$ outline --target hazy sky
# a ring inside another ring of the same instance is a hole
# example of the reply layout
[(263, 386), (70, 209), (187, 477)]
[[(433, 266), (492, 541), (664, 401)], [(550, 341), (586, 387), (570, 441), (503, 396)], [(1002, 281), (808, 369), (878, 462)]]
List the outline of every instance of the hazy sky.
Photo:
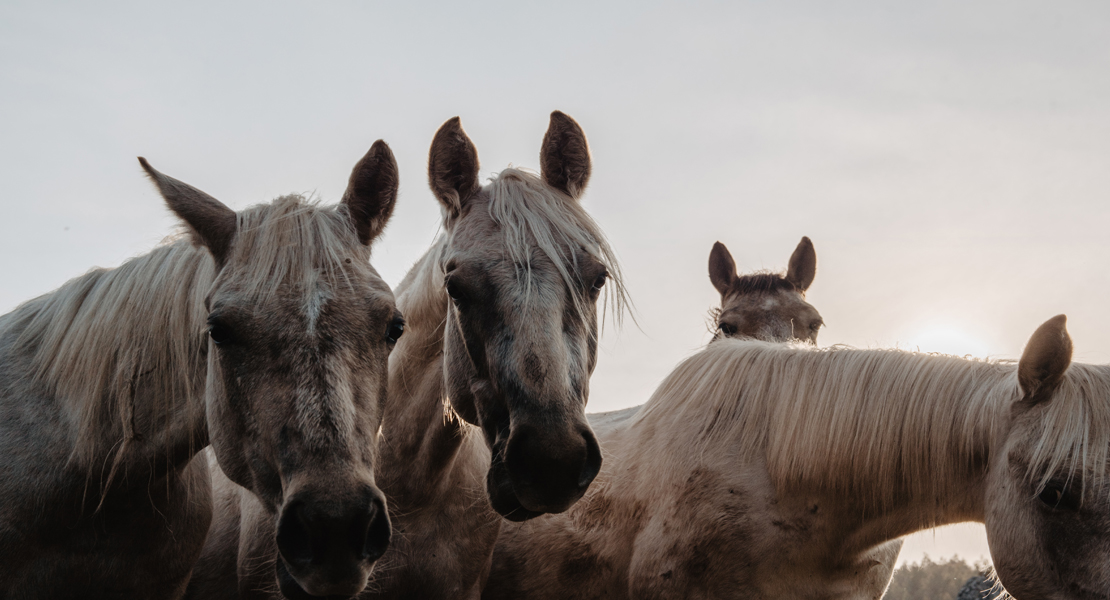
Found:
[[(1037, 324), (1066, 312), (1080, 361), (1110, 362), (1110, 273), (1110, 197), (1110, 4), (1103, 2), (577, 2), (323, 2), (57, 3), (4, 0), (0, 13), (0, 313), (96, 265), (111, 266), (151, 248), (175, 225), (134, 158), (144, 154), (155, 167), (240, 208), (290, 192), (314, 192), (327, 201), (338, 201), (352, 166), (378, 137), (390, 142), (401, 166), (401, 195), (389, 232), (376, 244), (373, 262), (393, 285), (435, 237), (440, 214), (424, 178), (427, 148), (438, 125), (456, 114), (478, 147), (485, 175), (511, 164), (538, 168), (538, 149), (551, 109), (575, 116), (590, 138), (595, 172), (585, 201), (621, 256), (640, 326), (607, 327), (592, 387), (592, 411), (641, 404), (673, 366), (707, 342), (706, 312), (718, 300), (705, 271), (712, 242), (724, 241), (743, 270), (782, 269), (800, 236), (809, 235), (818, 249), (818, 275), (808, 297), (828, 322), (820, 343), (905, 347), (1016, 358)], [(914, 536), (902, 558), (987, 552), (980, 532), (966, 526), (957, 532)]]

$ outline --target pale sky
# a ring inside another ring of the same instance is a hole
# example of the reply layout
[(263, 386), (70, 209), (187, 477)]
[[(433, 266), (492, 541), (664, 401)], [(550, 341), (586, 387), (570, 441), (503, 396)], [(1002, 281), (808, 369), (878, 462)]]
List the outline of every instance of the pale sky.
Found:
[[(426, 152), (435, 129), (457, 114), (479, 150), (485, 175), (510, 165), (538, 168), (538, 149), (551, 109), (563, 110), (579, 121), (591, 141), (595, 172), (584, 202), (608, 234), (621, 260), (640, 326), (606, 327), (598, 369), (592, 379), (591, 411), (641, 404), (676, 363), (708, 342), (706, 313), (718, 300), (705, 272), (709, 250), (717, 239), (728, 245), (741, 270), (782, 269), (801, 235), (813, 238), (820, 267), (809, 297), (827, 321), (820, 345), (891, 346), (1016, 358), (1035, 327), (1057, 313), (1067, 313), (1079, 361), (1110, 362), (1110, 273), (1110, 196), (1110, 3), (1092, 2), (578, 2), (123, 2), (69, 3), (5, 0), (0, 15), (0, 313), (95, 266), (111, 266), (149, 249), (172, 230), (174, 221), (141, 173), (136, 156), (239, 209), (289, 192), (310, 192), (337, 202), (353, 165), (378, 137), (390, 143), (399, 161), (403, 186), (394, 218), (372, 260), (389, 283), (396, 284), (438, 231), (439, 210), (425, 183)], [(974, 559), (987, 552), (980, 527), (913, 536), (902, 560), (958, 554)]]

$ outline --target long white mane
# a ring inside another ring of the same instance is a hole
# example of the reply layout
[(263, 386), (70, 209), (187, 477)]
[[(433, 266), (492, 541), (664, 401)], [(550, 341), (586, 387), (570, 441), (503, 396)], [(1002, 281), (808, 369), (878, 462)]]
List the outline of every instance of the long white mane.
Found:
[[(991, 443), (1020, 393), (1014, 362), (976, 360), (895, 350), (827, 349), (744, 340), (721, 340), (683, 362), (662, 384), (636, 419), (645, 420), (666, 416), (669, 422), (685, 424), (678, 443), (699, 445), (706, 451), (734, 449), (744, 456), (765, 456), (772, 479), (780, 490), (805, 482), (833, 492), (851, 494), (881, 506), (889, 506), (904, 494), (946, 494), (959, 475), (988, 465)], [(1045, 412), (1042, 431), (1030, 441), (1033, 455), (1027, 476), (1041, 488), (1059, 470), (1084, 475), (1084, 485), (1104, 485), (1110, 440), (1110, 367), (1073, 364)], [(872, 484), (876, 481), (899, 482), (896, 486)]]

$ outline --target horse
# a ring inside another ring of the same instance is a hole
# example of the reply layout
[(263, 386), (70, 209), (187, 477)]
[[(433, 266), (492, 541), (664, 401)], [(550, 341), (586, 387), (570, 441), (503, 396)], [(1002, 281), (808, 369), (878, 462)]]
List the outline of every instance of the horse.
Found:
[(708, 267), (711, 282), (721, 296), (721, 305), (711, 313), (715, 324), (714, 340), (725, 337), (748, 337), (767, 340), (796, 340), (816, 344), (818, 332), (824, 323), (818, 311), (805, 300), (805, 293), (814, 280), (816, 272), (816, 254), (811, 239), (803, 236), (790, 258), (785, 275), (769, 272), (739, 275), (733, 258), (725, 245), (718, 241), (711, 250)]
[(123, 598), (174, 599), (182, 595), (209, 528), (213, 506), (206, 445), (224, 469), (278, 515), (277, 535), (289, 573), (319, 593), (353, 593), (359, 589), (391, 536), (384, 496), (374, 483), (375, 438), (385, 392), (388, 355), (403, 327), (391, 291), (369, 264), (370, 246), (391, 216), (397, 192), (397, 166), (388, 146), (379, 140), (356, 166), (341, 205), (326, 208), (294, 195), (237, 212), (201, 191), (159, 172), (141, 157), (140, 164), (185, 228), (184, 234), (113, 269), (94, 269), (0, 317), (0, 505), (0, 598)]
[(1018, 364), (894, 350), (864, 350), (722, 339), (677, 366), (624, 431), (606, 439), (607, 463), (587, 496), (570, 511), (503, 530), (484, 598), (686, 598), (809, 599), (880, 598), (869, 581), (880, 568), (868, 554), (886, 542), (923, 529), (971, 520), (985, 524), (997, 579), (1017, 600), (1107, 598), (1110, 588), (1110, 366), (1071, 363), (1072, 345), (1063, 314), (1042, 324), (1031, 337)]
[[(553, 111), (540, 151), (541, 174), (507, 167), (486, 186), (480, 185), (477, 150), (456, 117), (445, 122), (434, 136), (429, 155), (429, 184), (443, 211), (443, 233), (396, 287), (398, 305), (407, 317), (407, 331), (389, 361), (389, 395), (385, 406), (379, 482), (387, 496), (395, 535), (360, 598), (478, 598), (501, 523), (567, 510), (583, 495), (601, 467), (601, 451), (585, 416), (589, 379), (597, 361), (598, 303), (620, 316), (626, 302), (619, 266), (601, 230), (579, 203), (592, 170), (586, 135), (572, 117)], [(238, 576), (238, 598), (276, 598), (258, 566), (273, 561), (273, 552), (258, 551), (243, 540), (268, 532), (241, 527), (227, 518), (229, 534), (217, 534), (206, 551), (229, 580)], [(197, 598), (236, 597), (234, 582), (227, 593), (195, 594)], [(223, 530), (218, 510), (214, 532)]]

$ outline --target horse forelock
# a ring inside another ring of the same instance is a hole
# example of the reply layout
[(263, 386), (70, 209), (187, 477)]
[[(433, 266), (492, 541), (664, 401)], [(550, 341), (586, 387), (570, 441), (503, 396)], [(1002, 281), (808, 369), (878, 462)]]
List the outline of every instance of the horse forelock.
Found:
[(225, 270), (234, 275), (236, 290), (252, 303), (264, 303), (280, 292), (299, 291), (306, 311), (318, 310), (327, 293), (336, 293), (353, 286), (348, 274), (349, 269), (361, 267), (369, 269), (370, 248), (359, 242), (345, 205), (321, 207), (318, 200), (296, 195), (278, 197), (271, 203), (254, 206), (238, 213), (238, 233), (227, 261), (230, 268)]
[[(550, 261), (567, 289), (578, 289), (581, 284), (575, 280), (580, 251), (584, 252), (604, 265), (610, 275), (605, 290), (606, 299), (603, 310), (607, 313), (611, 310), (615, 320), (619, 323), (629, 303), (618, 261), (603, 232), (578, 201), (549, 186), (539, 175), (526, 170), (509, 167), (493, 178), (487, 188), (489, 217), (500, 227), (509, 260), (521, 267), (527, 296), (533, 292), (533, 252), (537, 250)], [(581, 295), (572, 294), (575, 315), (585, 323), (591, 310)]]
[(780, 274), (770, 272), (741, 275), (732, 282), (729, 293), (742, 295), (784, 292), (796, 292), (802, 294), (793, 283)]
[[(968, 474), (989, 464), (992, 441), (999, 441), (1013, 403), (1020, 399), (1016, 376), (1016, 364), (896, 350), (861, 350), (842, 347), (819, 349), (803, 345), (723, 339), (683, 362), (663, 383), (635, 419), (644, 421), (662, 415), (686, 427), (675, 443), (694, 445), (707, 451), (739, 451), (743, 456), (765, 456), (773, 481), (783, 490), (803, 482), (831, 491), (852, 494), (875, 506), (891, 506), (903, 494), (958, 493), (950, 487)], [(1064, 383), (1044, 410), (1042, 431), (1029, 440), (1033, 448), (1028, 473), (1042, 485), (1061, 469), (1086, 472), (1085, 484), (1105, 485), (1110, 438), (1110, 368), (1073, 364)], [(899, 482), (898, 486), (873, 484), (877, 481)]]

